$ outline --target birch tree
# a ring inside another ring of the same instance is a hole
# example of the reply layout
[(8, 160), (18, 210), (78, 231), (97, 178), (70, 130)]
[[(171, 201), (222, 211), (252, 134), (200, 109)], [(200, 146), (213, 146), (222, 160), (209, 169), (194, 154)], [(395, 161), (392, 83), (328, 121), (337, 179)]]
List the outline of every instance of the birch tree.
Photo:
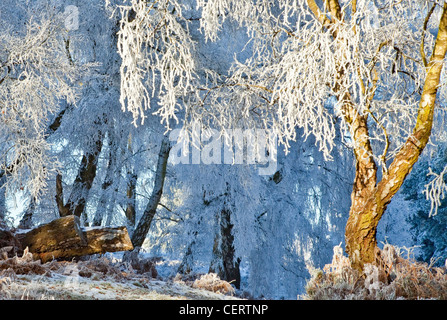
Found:
[[(296, 128), (302, 129), (305, 137), (313, 135), (321, 152), (329, 159), (335, 143), (336, 124), (340, 125), (345, 142), (349, 144), (355, 157), (355, 175), (351, 197), (351, 209), (345, 232), (346, 248), (353, 266), (361, 270), (365, 263), (375, 263), (378, 254), (376, 236), (377, 226), (389, 203), (400, 187), (429, 141), (434, 123), (435, 112), (441, 109), (445, 100), (444, 68), (447, 45), (447, 5), (444, 1), (340, 0), (259, 1), (241, 0), (197, 0), (197, 7), (201, 12), (201, 31), (208, 41), (218, 41), (220, 29), (226, 20), (233, 20), (246, 30), (253, 53), (246, 61), (235, 61), (229, 75), (225, 77), (216, 77), (205, 89), (192, 91), (194, 96), (185, 107), (184, 128), (195, 122), (211, 124), (225, 133), (225, 127), (257, 127), (273, 129), (287, 151), (289, 141), (297, 139)], [(168, 71), (177, 76), (176, 85), (161, 85), (167, 92), (180, 93), (176, 88), (187, 94), (195, 66), (184, 63), (192, 58), (187, 54), (194, 43), (183, 41), (183, 47), (171, 47), (157, 53), (172, 62), (177, 61), (176, 68), (164, 68), (160, 57), (154, 64), (162, 76)], [(158, 19), (147, 23), (151, 8), (161, 6), (160, 2), (144, 2), (132, 1), (133, 8), (139, 3), (133, 30), (122, 28), (123, 39), (130, 39), (141, 26), (147, 25), (139, 34), (146, 35), (157, 26), (174, 26), (171, 20), (163, 25)], [(135, 51), (121, 51), (124, 61), (147, 62), (147, 54), (139, 56), (140, 51), (131, 48), (131, 42), (122, 42), (122, 46)], [(158, 112), (164, 122), (176, 115), (172, 113), (174, 104), (164, 101)], [(134, 73), (127, 67), (132, 77), (121, 74), (127, 89), (139, 73)], [(132, 90), (141, 103), (146, 95), (144, 90)], [(183, 29), (175, 35), (184, 35), (184, 41), (189, 39)], [(140, 38), (150, 49), (150, 40)], [(135, 110), (131, 101), (127, 101), (128, 108)], [(173, 13), (165, 11), (165, 18)], [(140, 112), (133, 112), (138, 119)], [(435, 126), (435, 132), (442, 129)]]

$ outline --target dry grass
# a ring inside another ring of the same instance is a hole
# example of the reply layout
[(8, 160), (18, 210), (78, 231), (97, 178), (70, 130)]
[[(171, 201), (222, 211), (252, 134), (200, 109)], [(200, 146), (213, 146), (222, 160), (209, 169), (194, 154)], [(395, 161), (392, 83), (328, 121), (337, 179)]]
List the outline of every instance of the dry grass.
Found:
[(234, 294), (235, 290), (234, 289), (229, 282), (220, 279), (218, 275), (214, 273), (209, 273), (202, 276), (198, 279), (193, 282), (192, 287), (194, 288), (203, 289), (217, 293), (226, 294), (230, 294), (230, 295)]
[(380, 258), (376, 265), (366, 264), (362, 273), (352, 269), (348, 258), (343, 255), (343, 249), (339, 246), (335, 247), (332, 262), (324, 267), (323, 270), (308, 267), (312, 277), (306, 285), (306, 295), (300, 298), (314, 300), (385, 300), (406, 299), (410, 300), (419, 299), (447, 299), (447, 277), (445, 268), (433, 267), (425, 263), (418, 262), (412, 259), (410, 250), (407, 250), (407, 257), (403, 258), (404, 250), (386, 244), (379, 254)]
[(47, 273), (46, 267), (43, 267), (40, 261), (33, 261), (33, 256), (30, 252), (29, 253), (27, 247), (21, 257), (16, 256), (9, 258), (6, 256), (2, 256), (0, 263), (0, 270), (9, 270), (14, 272), (14, 274), (37, 274), (42, 275)]
[[(0, 255), (0, 299), (14, 300), (18, 299), (35, 300), (48, 300), (113, 299), (133, 300), (146, 299), (154, 300), (203, 299), (238, 299), (232, 296), (234, 290), (228, 282), (221, 280), (215, 275), (207, 275), (188, 281), (177, 280), (171, 281), (164, 281), (153, 277), (153, 269), (136, 270), (129, 262), (112, 261), (104, 257), (97, 257), (84, 261), (53, 261), (42, 264), (40, 260), (33, 260), (33, 255), (25, 250), (21, 257), (16, 256), (8, 258), (4, 255)], [(155, 262), (151, 260), (151, 265)]]

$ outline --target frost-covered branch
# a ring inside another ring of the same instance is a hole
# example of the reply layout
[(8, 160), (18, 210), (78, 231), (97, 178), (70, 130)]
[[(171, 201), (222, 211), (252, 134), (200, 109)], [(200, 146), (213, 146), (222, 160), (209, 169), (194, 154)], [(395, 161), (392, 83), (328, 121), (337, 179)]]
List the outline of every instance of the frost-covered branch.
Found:
[(424, 192), (427, 200), (429, 200), (431, 205), (430, 209), (429, 216), (433, 216), (437, 214), (439, 206), (441, 205), (441, 201), (445, 198), (445, 194), (447, 191), (447, 186), (444, 179), (446, 178), (444, 176), (447, 172), (447, 165), (441, 173), (437, 174), (433, 172), (431, 168), (429, 168), (428, 176), (433, 176), (433, 178), (425, 187)]
[[(334, 144), (336, 118), (342, 120), (342, 128), (350, 129), (353, 136), (355, 128), (343, 117), (347, 94), (350, 98), (351, 114), (356, 117), (371, 113), (376, 116), (369, 135), (374, 149), (381, 148), (372, 154), (379, 163), (386, 167), (386, 158), (392, 157), (403, 143), (416, 119), (418, 92), (423, 82), (425, 71), (422, 60), (418, 55), (421, 33), (414, 32), (414, 19), (424, 20), (418, 13), (428, 9), (424, 3), (407, 1), (390, 5), (389, 1), (381, 1), (380, 5), (369, 1), (346, 2), (339, 6), (337, 1), (329, 1), (321, 8), (313, 1), (283, 1), (279, 3), (267, 1), (224, 1), (198, 1), (198, 7), (202, 10), (201, 29), (208, 40), (217, 41), (224, 22), (231, 19), (246, 29), (253, 48), (253, 55), (244, 62), (235, 62), (227, 83), (238, 83), (238, 87), (225, 86), (220, 90), (214, 90), (206, 111), (223, 127), (228, 124), (269, 126), (275, 129), (280, 141), (287, 146), (287, 141), (296, 139), (296, 128), (302, 128), (305, 136), (313, 135), (325, 156), (329, 157)], [(434, 37), (430, 34), (424, 34), (426, 47), (432, 47)], [(254, 105), (261, 118), (252, 113)], [(334, 96), (338, 99), (337, 103), (330, 102)]]
[(122, 59), (121, 70), (121, 94), (120, 101), (124, 110), (130, 111), (133, 115), (135, 125), (139, 118), (143, 122), (146, 117), (144, 113), (146, 109), (150, 108), (153, 99), (159, 106), (157, 113), (165, 124), (169, 127), (169, 119), (177, 120), (176, 111), (183, 107), (178, 100), (192, 90), (195, 75), (193, 54), (194, 44), (189, 34), (187, 21), (182, 15), (183, 6), (181, 2), (164, 0), (156, 1), (149, 1), (131, 0), (129, 5), (119, 6), (121, 17), (118, 35), (118, 51)]

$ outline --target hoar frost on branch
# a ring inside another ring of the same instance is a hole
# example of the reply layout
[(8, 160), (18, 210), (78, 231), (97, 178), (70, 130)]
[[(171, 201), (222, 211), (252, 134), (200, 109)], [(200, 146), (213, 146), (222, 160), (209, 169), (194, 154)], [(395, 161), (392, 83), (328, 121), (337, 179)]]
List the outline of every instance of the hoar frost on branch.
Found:
[(426, 199), (430, 201), (431, 205), (429, 215), (432, 216), (437, 214), (439, 206), (441, 205), (441, 200), (445, 199), (445, 194), (447, 190), (447, 186), (444, 181), (444, 176), (447, 172), (447, 165), (440, 174), (434, 173), (430, 167), (428, 175), (435, 177), (425, 186), (424, 192), (426, 196)]
[[(356, 112), (360, 115), (367, 113), (371, 115), (373, 132), (372, 139), (382, 143), (376, 145), (380, 150), (376, 159), (383, 166), (401, 145), (415, 121), (418, 101), (417, 95), (424, 81), (425, 67), (418, 56), (422, 32), (414, 32), (414, 21), (423, 17), (425, 3), (410, 1), (399, 2), (380, 1), (380, 10), (372, 1), (357, 1), (356, 12), (347, 11), (352, 2), (347, 1), (341, 11), (351, 16), (324, 30), (325, 18), (318, 19), (310, 18), (313, 14), (312, 1), (236, 1), (209, 0), (197, 2), (203, 13), (201, 27), (205, 35), (211, 40), (216, 40), (221, 24), (227, 19), (233, 19), (246, 29), (253, 43), (253, 56), (244, 63), (235, 62), (232, 74), (228, 82), (234, 85), (225, 87), (231, 92), (215, 92), (213, 103), (226, 97), (237, 95), (241, 102), (237, 105), (223, 102), (227, 108), (238, 108), (246, 111), (232, 113), (249, 115), (265, 113), (259, 119), (269, 119), (268, 125), (274, 128), (283, 143), (296, 138), (296, 127), (303, 128), (305, 136), (313, 135), (325, 156), (330, 157), (335, 135), (335, 119), (340, 118), (343, 129), (350, 128), (343, 116), (344, 95), (349, 94)], [(425, 48), (433, 47), (434, 36), (425, 30)], [(332, 107), (329, 98), (338, 97), (338, 103)], [(427, 29), (432, 25), (429, 19)]]
[(118, 35), (118, 51), (122, 59), (120, 71), (121, 77), (121, 93), (120, 100), (122, 107), (133, 114), (135, 125), (140, 117), (144, 123), (144, 110), (151, 107), (151, 102), (157, 92), (159, 108), (156, 112), (168, 127), (171, 119), (177, 120), (176, 112), (182, 107), (178, 99), (187, 95), (193, 88), (195, 74), (193, 57), (194, 43), (189, 35), (187, 22), (182, 15), (183, 5), (178, 1), (147, 1), (131, 0), (129, 5), (118, 6), (121, 15), (120, 28)]
[(57, 167), (57, 163), (49, 153), (50, 145), (46, 138), (46, 132), (49, 118), (59, 109), (61, 99), (73, 104), (77, 97), (76, 90), (73, 83), (76, 79), (78, 69), (70, 61), (64, 41), (67, 33), (63, 26), (62, 15), (58, 15), (53, 11), (43, 10), (43, 14), (27, 13), (29, 18), (22, 30), (6, 26), (4, 30), (0, 35), (0, 122), (2, 139), (0, 145), (0, 176), (7, 176), (6, 184), (1, 187), (17, 189), (27, 189), (33, 196), (37, 196), (46, 186), (48, 173)]

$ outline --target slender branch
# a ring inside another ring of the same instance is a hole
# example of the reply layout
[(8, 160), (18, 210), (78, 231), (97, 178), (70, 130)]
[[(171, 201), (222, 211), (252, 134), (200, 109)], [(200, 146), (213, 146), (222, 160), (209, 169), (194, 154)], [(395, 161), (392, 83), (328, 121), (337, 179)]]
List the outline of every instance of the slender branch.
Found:
[(425, 35), (427, 28), (427, 26), (431, 16), (433, 13), (436, 6), (436, 4), (433, 4), (433, 5), (427, 14), (427, 15), (424, 22), (422, 34), (421, 38), (420, 51), (420, 52), (424, 66), (427, 67), (428, 65), (428, 64), (425, 53), (424, 45), (425, 39)]
[(172, 209), (168, 208), (167, 206), (160, 202), (159, 204), (158, 202), (158, 205), (164, 208), (168, 211), (172, 213), (173, 212)]

